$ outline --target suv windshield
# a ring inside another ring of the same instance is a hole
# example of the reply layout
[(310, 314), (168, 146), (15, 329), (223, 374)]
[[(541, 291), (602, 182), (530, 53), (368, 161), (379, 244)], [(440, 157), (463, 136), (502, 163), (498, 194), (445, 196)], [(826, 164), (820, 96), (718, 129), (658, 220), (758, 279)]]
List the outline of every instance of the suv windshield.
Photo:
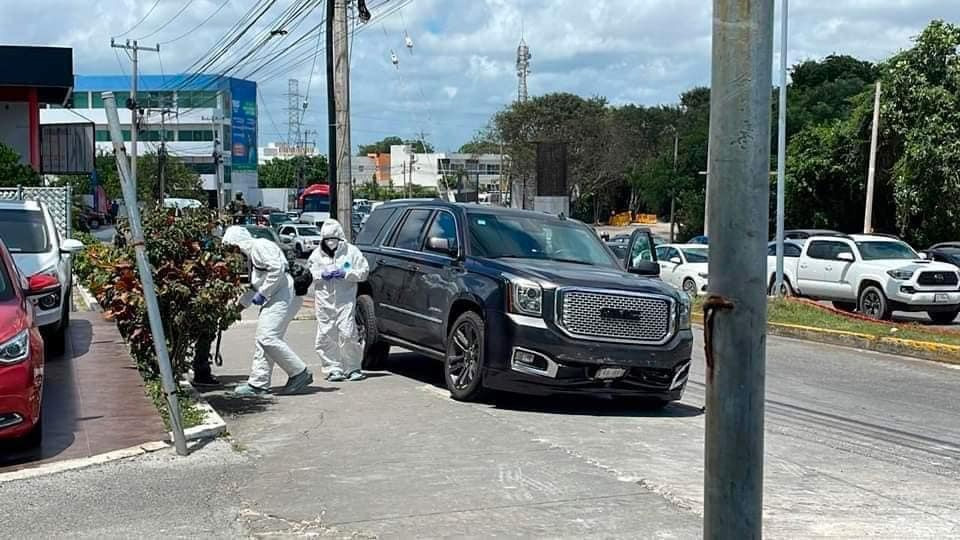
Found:
[(47, 234), (44, 216), (42, 212), (33, 210), (5, 210), (0, 212), (0, 237), (4, 242), (11, 253), (42, 253), (50, 250), (50, 240)]
[(905, 243), (897, 241), (871, 241), (867, 242), (856, 242), (857, 246), (861, 254), (862, 259), (866, 261), (873, 260), (895, 260), (899, 259), (910, 260), (919, 258), (915, 251)]
[(277, 240), (273, 233), (272, 229), (264, 227), (249, 227), (247, 228), (253, 238), (267, 239), (276, 242)]
[(685, 256), (688, 263), (708, 263), (708, 248), (688, 247), (681, 248), (681, 249)]
[(538, 216), (525, 216), (470, 213), (469, 218), (470, 246), (475, 255), (491, 258), (514, 258), (537, 259), (612, 267), (617, 266), (596, 234), (576, 222), (545, 219)]
[(320, 232), (314, 227), (297, 227), (296, 229), (298, 233), (302, 236), (320, 236)]

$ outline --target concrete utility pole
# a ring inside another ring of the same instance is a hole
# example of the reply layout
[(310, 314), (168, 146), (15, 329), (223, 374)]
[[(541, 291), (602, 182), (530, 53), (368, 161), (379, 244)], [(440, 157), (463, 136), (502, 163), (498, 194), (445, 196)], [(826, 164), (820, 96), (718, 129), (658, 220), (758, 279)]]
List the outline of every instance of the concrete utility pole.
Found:
[[(213, 135), (214, 147), (212, 155), (215, 167), (217, 196), (218, 211), (222, 214), (226, 206), (226, 202), (224, 198), (224, 177), (223, 156), (221, 135), (222, 131), (222, 114), (216, 114), (211, 117), (202, 117), (202, 120), (210, 121)], [(218, 91), (217, 101), (218, 107), (222, 96)]]
[(167, 155), (165, 143), (166, 143), (166, 137), (165, 119), (167, 115), (176, 115), (176, 112), (164, 104), (160, 111), (161, 123), (161, 133), (160, 150), (158, 156), (158, 201), (162, 204), (165, 194), (166, 185), (165, 178)]
[(131, 110), (132, 119), (131, 126), (131, 134), (130, 173), (132, 182), (136, 187), (137, 175), (137, 167), (139, 119), (139, 107), (137, 103), (138, 77), (138, 51), (144, 51), (159, 52), (159, 43), (154, 47), (141, 47), (136, 40), (128, 40), (123, 44), (116, 44), (114, 39), (111, 37), (111, 47), (114, 48), (124, 49), (130, 55), (132, 63), (131, 88), (130, 98), (124, 106)]
[(183, 456), (188, 454), (185, 434), (183, 430), (177, 393), (177, 387), (167, 349), (165, 335), (154, 284), (152, 271), (146, 253), (135, 184), (127, 162), (124, 158), (125, 151), (115, 99), (112, 92), (103, 92), (102, 96), (112, 141), (117, 157), (116, 161), (121, 179), (121, 185), (132, 238), (131, 243), (134, 247), (141, 282), (148, 313), (148, 317), (163, 388), (168, 407), (169, 416), (176, 450), (179, 455)]
[[(675, 211), (676, 195), (675, 191), (676, 187), (674, 184), (671, 191), (670, 222), (670, 243), (674, 243), (675, 239)], [(673, 174), (674, 172), (674, 179), (672, 183), (675, 184), (678, 167), (679, 134), (676, 126), (670, 126), (674, 133)]]
[(333, 39), (335, 60), (334, 67), (334, 88), (336, 100), (336, 193), (336, 207), (330, 209), (344, 226), (346, 239), (352, 242), (352, 181), (350, 123), (349, 50), (347, 7), (348, 0), (328, 0), (334, 7)]
[(712, 174), (708, 197), (713, 208), (709, 217), (711, 253), (710, 293), (704, 305), (704, 331), (706, 370), (706, 421), (704, 507), (704, 539), (760, 539), (762, 534), (762, 510), (766, 327), (766, 239), (768, 234), (772, 66), (774, 10), (772, 0), (713, 0), (712, 98), (710, 105), (710, 147), (718, 150), (712, 153), (708, 169)]
[(876, 85), (871, 142), (868, 173), (866, 201), (864, 221), (864, 234), (868, 234), (873, 233), (872, 218), (874, 199), (874, 193), (878, 139), (878, 130), (880, 117), (881, 82), (879, 80)]
[(785, 205), (785, 182), (787, 99), (787, 68), (788, 30), (788, 0), (781, 0), (781, 38), (780, 61), (780, 81), (778, 119), (778, 153), (777, 186), (776, 246), (776, 269), (774, 291), (776, 295), (780, 297), (783, 282), (784, 264)]

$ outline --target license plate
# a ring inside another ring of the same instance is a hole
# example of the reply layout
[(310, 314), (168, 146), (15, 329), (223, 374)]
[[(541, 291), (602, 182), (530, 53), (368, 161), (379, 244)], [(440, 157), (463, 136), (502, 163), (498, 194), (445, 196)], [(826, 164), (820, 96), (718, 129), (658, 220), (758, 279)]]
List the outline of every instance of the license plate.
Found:
[(934, 302), (937, 303), (948, 303), (949, 301), (949, 294), (939, 293), (934, 295)]
[(627, 370), (623, 368), (601, 368), (596, 372), (595, 379), (616, 379), (624, 376)]

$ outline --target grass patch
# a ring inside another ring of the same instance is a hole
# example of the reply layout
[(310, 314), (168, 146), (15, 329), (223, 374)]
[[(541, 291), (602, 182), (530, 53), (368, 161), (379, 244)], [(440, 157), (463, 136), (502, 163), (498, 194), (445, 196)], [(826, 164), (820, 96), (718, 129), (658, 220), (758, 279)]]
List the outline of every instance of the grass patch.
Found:
[[(802, 301), (778, 299), (768, 302), (768, 322), (794, 325), (838, 331), (857, 333), (877, 337), (887, 337), (960, 346), (960, 333), (931, 328), (915, 323), (875, 322), (847, 316), (819, 308)], [(702, 314), (702, 299), (698, 298), (695, 303), (694, 314)]]
[[(182, 391), (177, 393), (180, 406), (181, 417), (184, 429), (200, 425), (202, 424), (205, 418), (204, 413), (197, 407), (194, 399)], [(161, 381), (158, 379), (145, 381), (145, 387), (148, 395), (160, 414), (166, 428), (171, 429), (167, 404), (163, 390)]]

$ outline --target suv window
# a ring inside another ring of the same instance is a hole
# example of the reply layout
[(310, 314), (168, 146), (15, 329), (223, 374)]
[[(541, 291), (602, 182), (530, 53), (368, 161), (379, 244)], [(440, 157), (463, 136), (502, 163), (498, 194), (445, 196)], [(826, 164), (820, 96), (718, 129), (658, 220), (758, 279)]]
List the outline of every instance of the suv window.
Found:
[(457, 235), (456, 221), (453, 215), (445, 211), (439, 211), (432, 223), (427, 235), (427, 239), (435, 237), (447, 239), (452, 250), (459, 250)]
[(396, 234), (391, 245), (396, 248), (417, 251), (420, 249), (423, 231), (432, 211), (425, 209), (415, 209), (408, 212), (402, 224)]
[(657, 258), (662, 261), (669, 261), (675, 257), (680, 258), (679, 252), (675, 249), (671, 247), (664, 247), (662, 246), (657, 248)]
[(2, 210), (0, 214), (0, 237), (4, 242), (11, 253), (42, 253), (50, 250), (50, 240), (48, 236), (43, 212), (30, 210)]
[(282, 235), (286, 235), (295, 236), (295, 230), (291, 227), (285, 227), (281, 229), (280, 234)]
[(479, 257), (533, 259), (575, 263), (597, 266), (617, 267), (617, 263), (593, 230), (571, 220), (560, 220), (535, 214), (531, 215), (472, 213), (468, 214), (469, 238), (471, 252)]
[(649, 242), (649, 237), (645, 234), (637, 234), (637, 238), (632, 246), (632, 250), (630, 256), (630, 264), (635, 266), (642, 261), (653, 261), (653, 256), (650, 243)]
[(379, 236), (385, 225), (396, 212), (396, 208), (382, 208), (376, 210), (371, 213), (366, 223), (361, 230), (357, 237), (356, 242), (359, 245), (372, 245)]
[[(801, 253), (801, 248), (795, 244), (791, 243), (784, 243), (784, 257), (789, 258), (795, 258), (800, 257)], [(775, 243), (768, 246), (768, 256), (776, 256), (776, 245)]]
[(810, 258), (825, 260), (837, 260), (839, 254), (846, 253), (853, 255), (853, 251), (847, 243), (832, 241), (812, 241), (807, 253)]

